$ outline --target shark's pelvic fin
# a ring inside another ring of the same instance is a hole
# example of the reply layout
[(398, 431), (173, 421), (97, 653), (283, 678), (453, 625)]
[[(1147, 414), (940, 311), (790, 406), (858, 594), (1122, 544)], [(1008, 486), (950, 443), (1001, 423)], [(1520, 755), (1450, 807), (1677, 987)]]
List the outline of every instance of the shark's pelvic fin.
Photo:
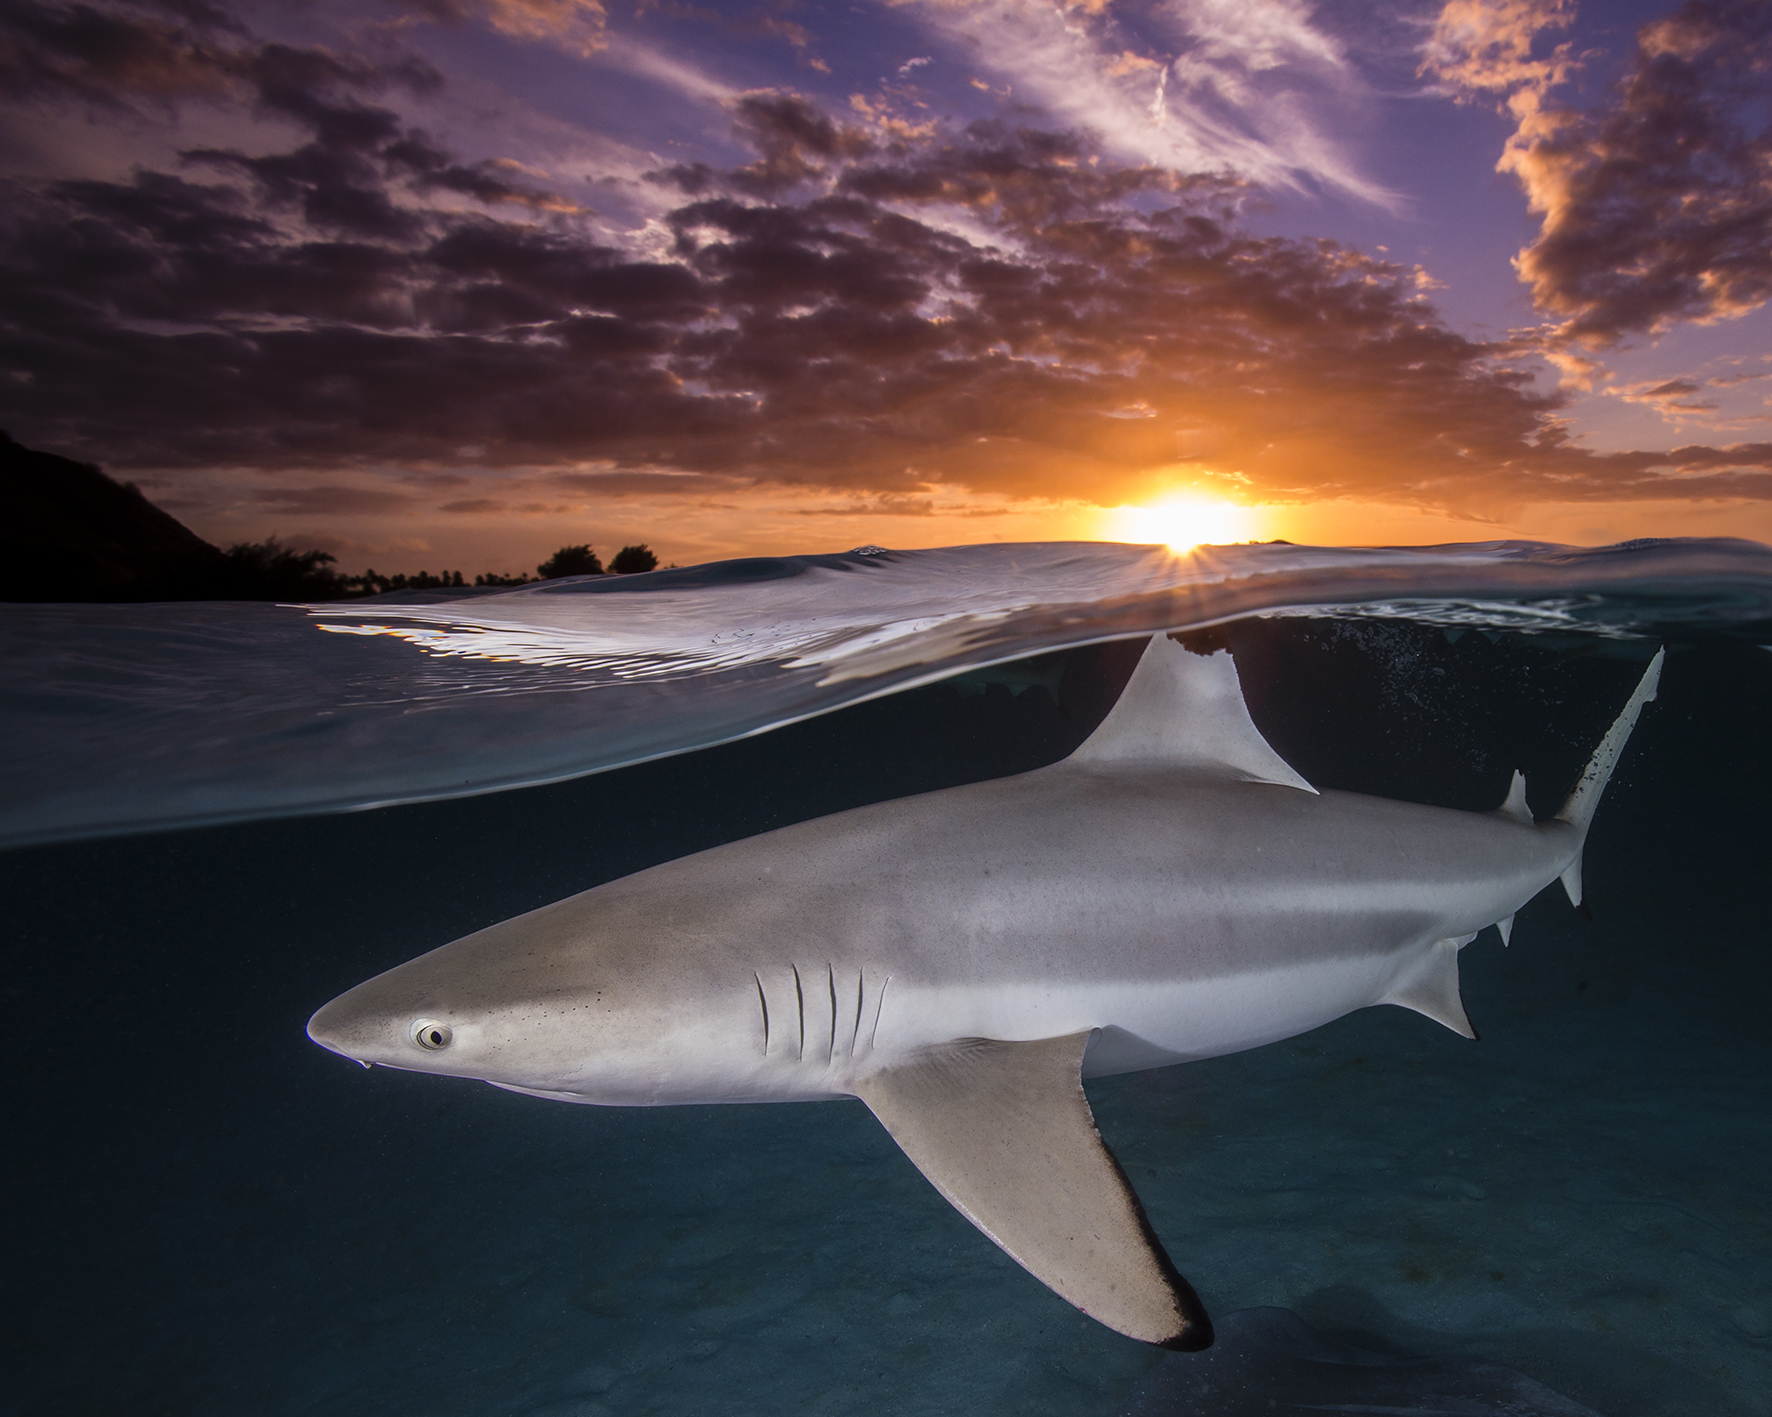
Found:
[(1192, 1351), (1209, 1346), (1213, 1334), (1205, 1309), (1152, 1232), (1135, 1192), (1096, 1129), (1080, 1080), (1080, 1064), (1091, 1035), (1086, 1032), (1029, 1043), (965, 1039), (928, 1049), (861, 1082), (856, 1091), (920, 1170), (960, 1212), (1031, 1273), (1079, 1309), (1121, 1333), (1163, 1347)]
[(1202, 655), (1188, 650), (1164, 634), (1152, 637), (1136, 669), (1108, 717), (1067, 761), (1086, 766), (1141, 761), (1172, 768), (1185, 768), (1225, 780), (1270, 783), (1312, 792), (1317, 791), (1279, 756), (1264, 739), (1250, 717), (1230, 651)]
[(1496, 922), (1496, 927), (1501, 937), (1504, 947), (1511, 945), (1511, 934), (1515, 918), (1514, 914), (1510, 914)]
[(1402, 976), (1378, 1002), (1398, 1005), (1413, 1010), (1472, 1040), (1478, 1037), (1465, 1012), (1460, 995), (1457, 958), (1459, 950), (1475, 936), (1467, 936), (1436, 941), (1411, 970)]
[(1517, 769), (1514, 773), (1506, 799), (1496, 810), (1498, 814), (1506, 815), (1530, 826), (1535, 822), (1526, 799), (1526, 783), (1523, 773)]

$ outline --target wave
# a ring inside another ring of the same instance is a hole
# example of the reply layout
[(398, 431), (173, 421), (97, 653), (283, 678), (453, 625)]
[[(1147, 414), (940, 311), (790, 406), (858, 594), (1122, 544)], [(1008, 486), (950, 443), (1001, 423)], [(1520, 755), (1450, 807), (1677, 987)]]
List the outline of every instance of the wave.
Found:
[(1202, 548), (1188, 554), (1114, 543), (1033, 543), (734, 560), (631, 576), (578, 578), (486, 592), (410, 593), (306, 606), (219, 604), (10, 606), (0, 625), (8, 678), (0, 694), (0, 846), (423, 801), (556, 781), (741, 738), (858, 702), (1044, 651), (1260, 615), (1344, 615), (1582, 638), (1772, 637), (1772, 548), (1739, 539), (1666, 539), (1587, 549), (1515, 541), (1383, 549), (1254, 545)]

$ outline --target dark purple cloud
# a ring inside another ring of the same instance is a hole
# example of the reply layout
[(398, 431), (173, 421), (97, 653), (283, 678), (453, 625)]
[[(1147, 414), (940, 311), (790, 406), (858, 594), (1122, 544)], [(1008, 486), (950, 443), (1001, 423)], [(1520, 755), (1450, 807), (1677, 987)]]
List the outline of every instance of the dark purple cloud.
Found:
[(421, 17), (457, 26), (477, 19), (506, 34), (521, 38), (547, 40), (573, 53), (588, 54), (600, 49), (605, 41), (606, 10), (600, 0), (394, 0), (397, 6)]
[(397, 492), (348, 486), (321, 485), (299, 488), (271, 488), (255, 490), (251, 495), (251, 500), (270, 509), (301, 513), (358, 513), (379, 514), (406, 509), (412, 505), (414, 498)]
[(380, 64), (318, 48), (264, 42), (254, 37), (237, 18), (199, 0), (109, 0), (96, 4), (11, 0), (0, 12), (0, 81), (13, 99), (75, 100), (105, 108), (199, 100), (250, 104), (265, 112), (282, 113), (314, 128), (321, 142), (364, 142), (389, 116), (355, 97), (400, 88), (421, 93), (435, 90), (443, 80), (431, 67), (413, 57)]
[(1561, 339), (1598, 348), (1681, 321), (1714, 319), (1755, 309), (1772, 296), (1772, 130), (1765, 100), (1772, 91), (1772, 7), (1763, 0), (1690, 0), (1675, 13), (1641, 28), (1633, 61), (1608, 105), (1589, 113), (1551, 107), (1531, 108), (1503, 163), (1521, 178), (1544, 225), (1540, 236), (1519, 255), (1518, 266), (1540, 308), (1560, 318)]
[[(730, 493), (758, 480), (850, 490), (880, 506), (916, 507), (935, 483), (1020, 495), (1123, 501), (1195, 476), (1270, 498), (1357, 495), (1475, 508), (1506, 500), (1769, 495), (1765, 448), (1596, 456), (1571, 444), (1546, 397), (1494, 347), (1451, 331), (1405, 269), (1329, 243), (1255, 237), (1236, 222), (1236, 183), (1106, 160), (1086, 135), (991, 123), (915, 136), (845, 124), (789, 93), (751, 94), (734, 103), (735, 125), (756, 159), (727, 168), (676, 166), (652, 178), (672, 199), (669, 253), (645, 260), (596, 238), (588, 221), (510, 166), (465, 163), (389, 105), (432, 81), (427, 71), (266, 44), (186, 12), (119, 8), (104, 12), (157, 36), (154, 61), (106, 69), (95, 45), (29, 11), (33, 102), (91, 101), (101, 73), (183, 75), (182, 101), (230, 102), (293, 119), (305, 136), (286, 152), (192, 151), (179, 170), (15, 189), (0, 217), (0, 417), (19, 439), (122, 467), (249, 467), (304, 475), (278, 506), (323, 512), (325, 497), (361, 491), (304, 479), (393, 468), (538, 468), (537, 488)], [(168, 101), (170, 79), (116, 81), (116, 92)]]
[(437, 509), (448, 514), (478, 515), (504, 512), (509, 509), (509, 504), (500, 499), (480, 498), (453, 501), (442, 504)]
[(1713, 412), (1719, 407), (1715, 402), (1702, 398), (1704, 385), (1689, 379), (1675, 379), (1634, 386), (1627, 386), (1615, 390), (1618, 396), (1629, 402), (1646, 404), (1666, 414)]

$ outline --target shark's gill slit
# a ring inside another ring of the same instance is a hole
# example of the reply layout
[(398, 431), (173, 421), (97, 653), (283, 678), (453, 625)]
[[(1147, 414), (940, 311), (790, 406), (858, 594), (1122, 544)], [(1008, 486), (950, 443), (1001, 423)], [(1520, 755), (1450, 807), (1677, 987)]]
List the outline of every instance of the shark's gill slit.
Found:
[(858, 970), (857, 993), (854, 1023), (849, 1053), (850, 1058), (854, 1057), (859, 1035), (859, 1030), (863, 1012), (864, 1000), (865, 966), (860, 966)]
[(883, 981), (876, 999), (876, 1011), (872, 1029), (870, 1035), (870, 1050), (874, 1049), (886, 990), (889, 985), (892, 976), (888, 974)]
[(834, 972), (834, 964), (827, 962), (827, 968), (830, 1003), (830, 1037), (826, 1063), (834, 1061), (837, 1026), (837, 1005)]
[(804, 995), (801, 978), (796, 965), (792, 967), (794, 977), (798, 1016), (799, 1043), (797, 1056), (803, 1060), (804, 1055), (805, 1033)]
[(766, 996), (759, 973), (753, 973), (756, 982), (762, 1020), (763, 1034), (763, 1055), (767, 1057), (769, 1042), (769, 1020)]

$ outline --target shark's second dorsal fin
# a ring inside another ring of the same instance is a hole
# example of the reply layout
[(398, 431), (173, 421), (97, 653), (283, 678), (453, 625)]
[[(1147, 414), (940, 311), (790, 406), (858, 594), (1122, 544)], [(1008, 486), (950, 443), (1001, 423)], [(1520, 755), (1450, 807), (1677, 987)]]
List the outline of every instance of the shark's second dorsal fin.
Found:
[(1506, 800), (1495, 811), (1499, 814), (1508, 816), (1527, 825), (1534, 825), (1534, 818), (1526, 799), (1526, 783), (1523, 773), (1515, 769)]
[(1208, 1346), (1213, 1335), (1207, 1314), (1152, 1232), (1136, 1194), (1096, 1129), (1079, 1074), (1090, 1031), (1027, 1043), (964, 1038), (928, 1049), (863, 1080), (855, 1090), (918, 1168), (962, 1214), (1036, 1277), (1091, 1317), (1130, 1337), (1189, 1352)]
[(1168, 768), (1188, 768), (1219, 779), (1284, 785), (1315, 794), (1315, 789), (1274, 751), (1256, 728), (1245, 704), (1232, 655), (1227, 650), (1203, 655), (1189, 650), (1164, 634), (1152, 638), (1120, 697), (1104, 721), (1067, 761), (1084, 766), (1140, 762)]

